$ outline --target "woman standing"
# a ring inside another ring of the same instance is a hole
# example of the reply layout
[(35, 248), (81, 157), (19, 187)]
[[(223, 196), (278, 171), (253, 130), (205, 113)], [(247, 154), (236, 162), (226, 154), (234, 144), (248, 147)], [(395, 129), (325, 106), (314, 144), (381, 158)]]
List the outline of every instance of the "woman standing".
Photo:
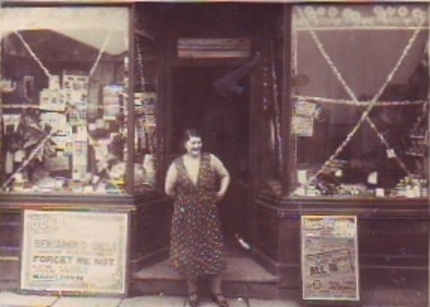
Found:
[[(187, 279), (189, 293), (188, 300), (192, 307), (198, 306), (197, 283), (199, 275), (211, 275), (211, 299), (221, 307), (228, 307), (228, 303), (222, 293), (221, 286), (221, 272), (226, 266), (226, 262), (223, 247), (223, 243), (217, 206), (216, 202), (223, 198), (227, 190), (230, 180), (230, 176), (223, 164), (215, 155), (202, 152), (202, 142), (201, 137), (196, 130), (190, 129), (185, 131), (182, 141), (186, 153), (173, 161), (168, 170), (165, 183), (165, 192), (174, 199), (174, 208), (171, 233), (170, 264), (174, 270)], [(216, 186), (216, 175), (220, 178), (219, 190)]]

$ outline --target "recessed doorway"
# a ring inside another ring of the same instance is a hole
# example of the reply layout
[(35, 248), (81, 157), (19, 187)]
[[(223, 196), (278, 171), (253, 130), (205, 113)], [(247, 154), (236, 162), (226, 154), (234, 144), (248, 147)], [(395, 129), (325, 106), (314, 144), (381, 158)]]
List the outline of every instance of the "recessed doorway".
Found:
[(200, 66), (183, 66), (173, 68), (172, 77), (172, 87), (171, 126), (172, 136), (171, 140), (172, 158), (179, 155), (181, 149), (177, 142), (185, 128), (197, 128), (202, 135), (203, 143), (203, 150), (214, 154), (221, 159), (231, 174), (231, 185), (224, 200), (219, 203), (219, 209), (228, 255), (243, 255), (246, 251), (246, 246), (241, 245), (239, 241), (245, 242), (249, 236), (249, 201), (247, 197), (249, 160), (249, 77), (242, 78), (231, 85), (237, 89), (222, 91), (215, 89), (214, 83), (233, 71), (235, 67), (223, 66), (204, 65)]

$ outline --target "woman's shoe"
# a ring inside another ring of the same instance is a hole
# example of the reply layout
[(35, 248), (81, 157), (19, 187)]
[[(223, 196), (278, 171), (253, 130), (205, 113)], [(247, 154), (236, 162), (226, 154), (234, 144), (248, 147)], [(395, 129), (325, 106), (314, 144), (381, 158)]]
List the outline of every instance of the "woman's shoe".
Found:
[(212, 302), (216, 303), (219, 307), (229, 307), (229, 305), (226, 299), (223, 295), (222, 293), (216, 293), (218, 294), (211, 293), (211, 298)]
[(199, 304), (199, 302), (197, 294), (194, 292), (193, 292), (188, 295), (188, 300), (190, 307), (197, 307)]

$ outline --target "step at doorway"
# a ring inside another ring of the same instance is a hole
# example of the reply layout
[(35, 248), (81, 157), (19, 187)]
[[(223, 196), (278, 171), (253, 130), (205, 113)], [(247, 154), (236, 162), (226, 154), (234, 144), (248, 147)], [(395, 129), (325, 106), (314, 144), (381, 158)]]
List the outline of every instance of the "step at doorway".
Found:
[[(268, 299), (276, 297), (277, 289), (280, 279), (269, 272), (258, 264), (252, 259), (248, 257), (227, 256), (227, 267), (223, 274), (223, 291), (227, 297), (263, 298)], [(145, 268), (134, 274), (132, 285), (132, 290), (133, 294), (140, 295), (146, 294), (155, 295), (186, 295), (187, 289), (185, 280), (179, 276), (169, 267), (168, 260), (166, 259), (152, 266)], [(209, 281), (203, 278), (199, 283), (199, 293), (204, 296), (209, 294)]]

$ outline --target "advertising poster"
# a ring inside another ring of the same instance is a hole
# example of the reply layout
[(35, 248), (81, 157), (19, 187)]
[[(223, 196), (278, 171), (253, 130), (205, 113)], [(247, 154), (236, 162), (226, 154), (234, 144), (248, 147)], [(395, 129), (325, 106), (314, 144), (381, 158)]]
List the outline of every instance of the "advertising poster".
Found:
[(299, 136), (306, 137), (312, 137), (314, 133), (314, 120), (312, 117), (294, 116), (292, 118), (292, 132), (297, 135)]
[(302, 257), (302, 279), (303, 299), (308, 300), (359, 300), (358, 256), (357, 239), (357, 220), (355, 216), (302, 216), (301, 225)]
[(22, 290), (47, 291), (67, 291), (85, 294), (92, 293), (114, 294), (123, 295), (126, 291), (126, 273), (128, 218), (127, 213), (40, 211), (26, 210), (24, 214), (24, 225), (21, 270), (21, 286)]

